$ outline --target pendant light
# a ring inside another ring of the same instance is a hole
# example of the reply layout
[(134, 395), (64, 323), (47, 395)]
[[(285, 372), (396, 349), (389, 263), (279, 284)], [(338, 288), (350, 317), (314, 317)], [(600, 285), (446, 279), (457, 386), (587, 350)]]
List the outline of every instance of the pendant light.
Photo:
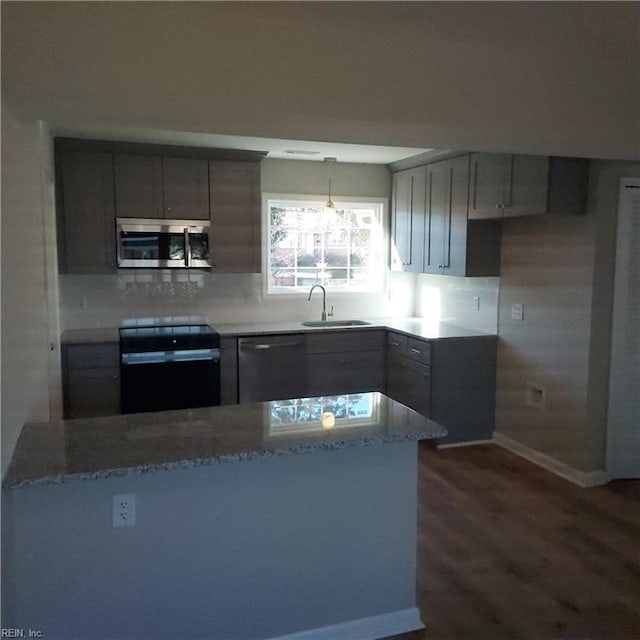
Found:
[(335, 212), (336, 209), (335, 204), (332, 199), (331, 190), (332, 166), (338, 160), (334, 157), (325, 157), (324, 161), (328, 166), (328, 199), (324, 206), (325, 213), (330, 213)]

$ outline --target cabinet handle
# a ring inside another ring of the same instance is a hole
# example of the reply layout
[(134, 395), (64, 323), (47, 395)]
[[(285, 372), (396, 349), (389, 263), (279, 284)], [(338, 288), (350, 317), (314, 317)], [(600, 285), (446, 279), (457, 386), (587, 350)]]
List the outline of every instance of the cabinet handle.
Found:
[(167, 207), (167, 212), (171, 213), (170, 212), (172, 211), (172, 207)]
[(424, 353), (420, 350), (415, 348), (411, 348), (411, 352), (417, 354), (421, 354)]
[(391, 342), (392, 346), (397, 347), (401, 346), (400, 345), (400, 343), (398, 342), (393, 341)]

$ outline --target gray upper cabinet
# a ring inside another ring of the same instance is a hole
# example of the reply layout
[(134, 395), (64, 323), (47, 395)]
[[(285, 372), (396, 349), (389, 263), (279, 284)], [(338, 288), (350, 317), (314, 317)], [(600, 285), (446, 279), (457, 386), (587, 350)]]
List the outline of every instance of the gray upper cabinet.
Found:
[(259, 273), (261, 269), (261, 210), (260, 187), (260, 166), (258, 162), (228, 161), (210, 161), (211, 238), (212, 270), (216, 272), (243, 273)]
[(75, 151), (64, 151), (56, 156), (58, 258), (60, 273), (107, 273), (116, 270), (115, 225), (113, 171), (113, 159), (111, 153)]
[(165, 218), (196, 220), (208, 220), (210, 216), (209, 199), (209, 172), (207, 160), (199, 158), (192, 158), (163, 156), (162, 160), (163, 172), (164, 200)]
[(471, 157), (471, 190), (469, 208), (469, 219), (495, 219), (552, 213), (565, 214), (580, 214), (585, 212), (588, 180), (588, 161), (584, 159), (511, 154), (473, 153)]
[(126, 154), (114, 154), (114, 165), (116, 213), (118, 217), (185, 219), (209, 220), (209, 181), (207, 160), (196, 158)]
[(261, 213), (260, 162), (266, 153), (257, 151), (200, 148), (63, 138), (56, 138), (55, 147), (58, 250), (60, 273), (107, 273), (116, 270), (116, 218), (210, 220), (212, 269), (219, 272), (238, 273), (259, 273), (261, 269)]
[(492, 221), (468, 221), (467, 217), (469, 198), (469, 154), (427, 165), (427, 223), (425, 229), (425, 255), (423, 273), (430, 273), (457, 276), (499, 276), (500, 260), (500, 228)]
[(398, 172), (393, 176), (392, 213), (392, 252), (391, 261), (392, 269), (413, 272), (422, 272), (424, 256), (424, 239), (426, 219), (426, 171), (425, 166)]

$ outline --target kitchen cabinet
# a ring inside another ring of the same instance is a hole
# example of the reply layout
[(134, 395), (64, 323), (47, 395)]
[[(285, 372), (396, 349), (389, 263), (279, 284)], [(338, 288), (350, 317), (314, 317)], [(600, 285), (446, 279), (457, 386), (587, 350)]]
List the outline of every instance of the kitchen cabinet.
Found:
[(494, 219), (552, 213), (563, 214), (585, 214), (588, 180), (588, 161), (583, 159), (514, 154), (471, 153), (471, 189), (469, 207), (469, 219)]
[(384, 390), (387, 395), (427, 417), (430, 417), (431, 391), (431, 344), (425, 341), (409, 337), (393, 332), (387, 332), (387, 352)]
[(491, 440), (494, 430), (496, 357), (497, 351), (497, 338), (493, 336), (484, 337), (437, 340), (432, 342), (431, 418), (445, 427), (449, 433), (440, 443), (445, 444)]
[(382, 390), (384, 385), (384, 332), (376, 330), (356, 331), (355, 330), (311, 333), (307, 336), (307, 362), (308, 366), (307, 383), (307, 395), (314, 396)]
[(113, 172), (113, 159), (111, 153), (68, 150), (56, 155), (56, 180), (58, 255), (60, 273), (107, 273), (116, 271), (115, 223)]
[(427, 165), (427, 218), (423, 272), (455, 276), (497, 276), (500, 272), (500, 227), (490, 221), (477, 224), (468, 220), (467, 215), (469, 200), (469, 155), (464, 155)]
[(120, 413), (120, 388), (119, 343), (108, 343), (62, 345), (63, 412), (65, 419), (82, 418), (116, 415)]
[(469, 154), (427, 165), (427, 221), (424, 240), (425, 246), (423, 272), (435, 274), (458, 276), (498, 276), (500, 268), (500, 240), (501, 230), (499, 225), (490, 220), (472, 221), (467, 220), (469, 189)]
[(238, 338), (238, 394), (240, 403), (264, 401), (303, 397), (307, 395), (307, 379), (306, 338), (304, 334), (286, 334), (282, 335), (254, 336)]
[(59, 268), (61, 273), (107, 273), (116, 271), (116, 217), (154, 219), (210, 220), (210, 242), (213, 271), (224, 273), (259, 273), (261, 269), (261, 218), (260, 161), (265, 154), (261, 152), (57, 138), (55, 142), (56, 185)]
[(392, 210), (392, 247), (391, 266), (393, 270), (400, 270), (410, 272), (423, 272), (424, 244), (426, 217), (426, 171), (424, 166), (412, 169), (396, 172), (393, 177)]
[(492, 437), (494, 425), (495, 377), (497, 338), (489, 336), (485, 337), (426, 341), (389, 331), (387, 338), (385, 393), (395, 400), (404, 404), (444, 426), (449, 432), (447, 437), (439, 441), (443, 444), (488, 440)]
[(210, 191), (211, 213), (210, 244), (212, 258), (212, 271), (220, 273), (261, 273), (261, 209), (260, 170), (258, 162), (228, 161), (210, 161)]
[(234, 337), (222, 337), (220, 340), (220, 395), (221, 405), (238, 404), (238, 340)]
[(204, 220), (209, 219), (209, 186), (208, 163), (206, 159), (198, 158), (129, 154), (114, 154), (115, 205), (117, 217)]

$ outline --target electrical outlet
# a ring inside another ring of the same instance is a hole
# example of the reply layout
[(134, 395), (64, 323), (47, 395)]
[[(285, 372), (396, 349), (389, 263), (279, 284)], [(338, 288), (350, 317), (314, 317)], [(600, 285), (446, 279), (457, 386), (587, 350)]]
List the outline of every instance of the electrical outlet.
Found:
[(134, 526), (136, 523), (136, 509), (135, 494), (119, 494), (113, 496), (112, 509), (112, 526), (115, 527)]
[(524, 305), (521, 303), (513, 303), (511, 309), (511, 317), (513, 320), (522, 321), (524, 320)]
[(480, 309), (480, 297), (478, 296), (474, 296), (473, 299), (473, 308), (475, 311), (479, 311)]

